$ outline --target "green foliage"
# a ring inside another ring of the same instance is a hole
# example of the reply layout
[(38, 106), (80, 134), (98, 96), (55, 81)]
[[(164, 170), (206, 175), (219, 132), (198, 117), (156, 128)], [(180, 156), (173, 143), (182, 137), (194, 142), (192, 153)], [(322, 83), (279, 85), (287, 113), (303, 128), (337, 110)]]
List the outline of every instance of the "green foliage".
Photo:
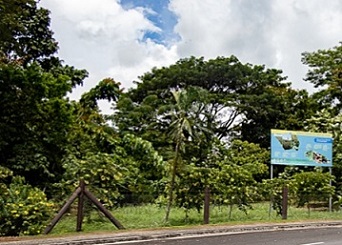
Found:
[[(307, 93), (291, 89), (289, 83), (284, 83), (285, 78), (281, 76), (281, 70), (267, 69), (263, 66), (243, 64), (234, 56), (220, 57), (206, 61), (202, 58), (193, 57), (179, 60), (176, 64), (158, 69), (154, 69), (140, 77), (141, 81), (137, 83), (137, 88), (130, 90), (124, 103), (118, 105), (119, 112), (115, 120), (120, 130), (132, 130), (156, 145), (155, 133), (151, 132), (151, 138), (145, 131), (164, 130), (169, 125), (164, 121), (157, 120), (162, 107), (168, 106), (173, 99), (171, 91), (176, 90), (187, 90), (192, 87), (201, 88), (207, 92), (204, 105), (201, 109), (199, 116), (206, 128), (210, 128), (216, 137), (222, 139), (234, 136), (250, 142), (258, 143), (265, 147), (269, 146), (269, 128), (290, 127), (301, 128), (302, 119), (311, 115), (313, 108), (314, 101), (309, 100)], [(153, 103), (146, 104), (146, 98), (154, 97)], [(143, 124), (136, 120), (138, 114), (142, 115)], [(149, 111), (148, 115), (143, 115), (144, 108)], [(147, 124), (154, 124), (153, 128), (147, 128)]]
[(288, 188), (288, 201), (292, 202), (290, 201), (296, 200), (296, 197), (295, 188), (293, 188), (293, 183), (294, 181), (291, 175), (289, 175), (285, 168), (285, 172), (281, 174), (278, 178), (268, 179), (264, 179), (260, 185), (258, 187), (260, 192), (262, 193), (264, 200), (271, 200), (272, 206), (272, 208), (276, 211), (277, 215), (281, 216), (283, 211), (283, 192), (284, 188)]
[(0, 31), (1, 35), (0, 40), (0, 53), (2, 52), (9, 60), (17, 60), (25, 65), (31, 61), (43, 60), (53, 54), (57, 51), (57, 42), (52, 38), (53, 33), (49, 28), (50, 22), (49, 11), (45, 9), (37, 7), (37, 1), (33, 0), (0, 0)]
[(136, 202), (154, 202), (155, 198), (159, 195), (164, 184), (164, 178), (166, 175), (166, 163), (157, 151), (153, 147), (151, 143), (133, 135), (127, 134), (122, 139), (121, 145), (126, 153), (127, 154), (125, 162), (125, 166), (129, 167), (127, 176), (128, 180), (125, 184), (127, 191)]
[[(1, 192), (0, 199), (0, 214), (1, 218), (0, 229), (0, 235), (3, 236), (32, 235), (40, 234), (45, 227), (46, 223), (52, 216), (54, 209), (54, 204), (48, 201), (44, 193), (38, 189), (24, 183), (23, 178), (19, 177), (14, 177), (8, 185), (0, 182), (0, 188)], [(3, 176), (9, 174), (8, 170), (1, 169), (1, 175)]]
[(196, 166), (193, 162), (189, 165), (185, 166), (179, 174), (179, 179), (176, 186), (175, 191), (175, 204), (179, 207), (185, 209), (187, 216), (191, 209), (195, 208), (199, 213), (203, 205), (204, 199), (204, 189), (206, 185), (207, 173), (210, 172), (201, 167)]
[(309, 207), (310, 202), (315, 201), (327, 201), (330, 196), (331, 198), (334, 193), (335, 188), (329, 184), (335, 178), (329, 173), (323, 173), (319, 171), (312, 171), (310, 172), (305, 172), (297, 173), (293, 176), (294, 182), (293, 189), (294, 187), (297, 197), (297, 202), (299, 206), (304, 206), (306, 203)]
[(261, 149), (259, 145), (238, 140), (234, 140), (229, 148), (224, 151), (222, 158), (216, 161), (217, 168), (212, 168), (214, 172), (213, 176), (212, 185), (215, 190), (215, 202), (221, 204), (227, 204), (231, 206), (236, 205), (242, 210), (247, 213), (247, 209), (253, 201), (257, 200), (258, 196), (258, 185), (256, 180), (256, 176), (265, 174), (267, 170), (267, 166), (265, 163), (269, 158), (268, 153), (265, 149)]
[(63, 188), (69, 188), (67, 195), (75, 188), (82, 178), (96, 196), (108, 206), (113, 207), (116, 200), (120, 197), (119, 186), (124, 184), (124, 175), (129, 171), (121, 165), (123, 165), (120, 158), (114, 154), (100, 153), (95, 154), (90, 152), (82, 159), (78, 159), (73, 156), (67, 157), (65, 166), (66, 170), (64, 177), (65, 182), (63, 184)]
[(249, 142), (258, 143), (263, 147), (266, 148), (270, 146), (270, 129), (275, 128), (280, 129), (303, 130), (304, 125), (303, 124), (304, 120), (311, 117), (318, 108), (316, 100), (310, 97), (307, 91), (303, 90), (296, 90), (286, 87), (278, 87), (265, 84), (264, 87), (259, 88), (262, 94), (255, 95), (251, 94), (246, 96), (251, 102), (244, 102), (248, 105), (250, 103), (253, 105), (244, 109), (245, 111), (246, 121), (242, 122), (240, 127), (237, 129), (236, 134), (240, 131), (243, 139)]
[(335, 185), (340, 193), (342, 186), (342, 153), (341, 155), (342, 149), (342, 114), (335, 115), (335, 113), (327, 109), (323, 109), (325, 110), (318, 111), (314, 116), (309, 119), (305, 121), (306, 130), (315, 132), (330, 133), (332, 134), (334, 144), (333, 149), (333, 174), (336, 178)]
[(57, 43), (52, 36), (53, 32), (49, 28), (50, 23), (49, 10), (38, 8), (36, 0), (0, 0), (0, 129), (0, 161), (1, 165), (9, 168), (17, 175), (23, 176), (29, 184), (46, 189), (47, 194), (52, 195), (51, 184), (59, 181), (63, 173), (62, 160), (66, 152), (68, 134), (74, 119), (72, 115), (73, 107), (67, 98), (68, 93), (86, 77), (87, 73), (83, 70), (77, 70), (69, 66), (63, 66), (62, 61), (52, 56), (58, 49)]
[(13, 175), (13, 172), (7, 168), (6, 168), (2, 166), (0, 166), (0, 182), (2, 182), (7, 178)]
[[(218, 141), (214, 144), (213, 149), (207, 156), (205, 160), (201, 161), (198, 159), (194, 158), (187, 164), (183, 164), (178, 173), (175, 185), (175, 204), (179, 207), (185, 209), (187, 215), (191, 208), (195, 208), (198, 212), (202, 208), (204, 199), (204, 190), (207, 185), (212, 193), (212, 202), (219, 205), (228, 205), (232, 208), (235, 204), (241, 210), (247, 213), (248, 208), (251, 207), (251, 203), (261, 199), (257, 179), (264, 175), (267, 171), (267, 167), (266, 163), (269, 157), (269, 153), (256, 144), (245, 142), (238, 140), (234, 140), (230, 146), (228, 147)], [(229, 215), (231, 218), (231, 211)]]
[(151, 197), (155, 197), (158, 191), (158, 184), (162, 178), (165, 171), (163, 160), (153, 148), (151, 143), (131, 135), (127, 135), (120, 137), (107, 126), (103, 125), (90, 124), (83, 121), (79, 126), (78, 131), (74, 130), (75, 135), (71, 139), (74, 146), (64, 160), (65, 173), (63, 182), (58, 186), (65, 189), (65, 194), (69, 194), (82, 178), (90, 189), (107, 205), (112, 207), (124, 200), (128, 202), (127, 198), (131, 199), (140, 195), (144, 194), (147, 199), (139, 201), (151, 201)]
[(50, 74), (43, 71), (37, 64), (33, 63), (25, 68), (17, 65), (9, 64), (0, 64), (0, 101), (0, 161), (2, 165), (11, 169), (17, 175), (22, 175), (31, 184), (42, 187), (49, 186), (47, 183), (57, 181), (62, 173), (62, 167), (61, 160), (65, 152), (65, 146), (67, 142), (67, 135), (72, 123), (72, 115), (71, 106), (68, 100), (64, 97), (70, 88), (68, 84), (69, 77), (65, 76), (54, 77)]
[(306, 80), (314, 84), (315, 87), (320, 89), (313, 97), (320, 103), (323, 108), (328, 108), (333, 106), (335, 113), (339, 113), (342, 108), (342, 61), (341, 63), (342, 55), (342, 43), (338, 43), (340, 44), (330, 49), (324, 50), (319, 50), (315, 52), (309, 53), (307, 52), (302, 54), (302, 62), (307, 65), (308, 65), (310, 69), (307, 74)]
[(272, 201), (273, 209), (276, 211), (277, 215), (282, 215), (283, 188), (288, 187), (288, 202), (296, 205), (303, 208), (306, 204), (309, 209), (310, 207), (310, 203), (321, 202), (327, 202), (329, 198), (333, 196), (335, 192), (335, 187), (329, 184), (335, 180), (334, 176), (329, 173), (325, 173), (319, 168), (301, 169), (297, 167), (286, 167), (283, 173), (280, 174), (277, 178), (269, 179), (265, 179), (259, 187), (264, 197)]
[(114, 80), (110, 78), (106, 78), (99, 82), (96, 86), (86, 93), (82, 95), (80, 102), (84, 108), (86, 107), (94, 109), (97, 107), (97, 102), (98, 100), (117, 101), (119, 96), (122, 92), (119, 87), (120, 83), (115, 82)]

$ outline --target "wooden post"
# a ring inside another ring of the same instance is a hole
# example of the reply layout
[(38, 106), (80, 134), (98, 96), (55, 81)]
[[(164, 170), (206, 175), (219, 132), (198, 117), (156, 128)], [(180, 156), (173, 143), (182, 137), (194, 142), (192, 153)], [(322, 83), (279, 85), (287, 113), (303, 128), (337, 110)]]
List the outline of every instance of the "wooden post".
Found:
[(206, 186), (205, 188), (204, 195), (205, 193), (204, 206), (204, 224), (209, 224), (210, 208), (210, 190), (208, 186)]
[(77, 218), (76, 231), (81, 231), (82, 229), (82, 225), (84, 210), (84, 196), (88, 197), (90, 201), (92, 201), (103, 214), (119, 229), (125, 229), (121, 223), (113, 217), (113, 216), (96, 198), (93, 194), (86, 189), (85, 184), (83, 180), (81, 180), (80, 185), (68, 200), (66, 203), (54, 218), (48, 225), (44, 230), (44, 234), (48, 234), (54, 227), (62, 217), (77, 197), (79, 198), (78, 203), (78, 209)]
[(86, 189), (85, 188), (84, 193), (97, 207), (118, 229), (125, 229), (119, 221), (115, 219), (111, 213), (99, 202), (93, 194)]
[(288, 187), (286, 186), (284, 186), (282, 192), (282, 219), (287, 219), (288, 203)]
[(78, 198), (78, 203), (77, 220), (76, 231), (78, 232), (82, 230), (82, 226), (84, 210), (84, 196), (85, 184), (83, 180), (81, 180), (80, 183), (81, 192), (79, 193)]
[(44, 232), (44, 234), (48, 234), (58, 222), (61, 219), (65, 212), (66, 212), (73, 202), (81, 192), (81, 188), (79, 186), (74, 193), (72, 195), (67, 201), (65, 204), (55, 217), (48, 225), (45, 229)]

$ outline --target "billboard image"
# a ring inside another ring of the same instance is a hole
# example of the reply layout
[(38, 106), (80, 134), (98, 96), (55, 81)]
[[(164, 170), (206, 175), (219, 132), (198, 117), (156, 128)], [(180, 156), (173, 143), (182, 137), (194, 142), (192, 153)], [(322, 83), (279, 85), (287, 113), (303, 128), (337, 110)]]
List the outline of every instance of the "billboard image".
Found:
[(271, 164), (290, 165), (313, 166), (332, 167), (332, 155), (333, 139), (331, 134), (306, 132), (299, 131), (277, 130), (271, 129)]

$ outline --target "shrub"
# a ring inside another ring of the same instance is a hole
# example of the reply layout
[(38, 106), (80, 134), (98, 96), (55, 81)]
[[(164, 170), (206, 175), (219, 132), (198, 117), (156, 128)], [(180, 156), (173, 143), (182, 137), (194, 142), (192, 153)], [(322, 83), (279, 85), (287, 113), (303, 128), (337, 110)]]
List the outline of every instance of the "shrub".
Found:
[(0, 183), (2, 192), (0, 198), (0, 214), (1, 218), (0, 229), (0, 235), (5, 236), (32, 235), (40, 234), (46, 224), (46, 221), (52, 217), (54, 204), (48, 201), (44, 193), (40, 190), (24, 183), (23, 177), (13, 177), (11, 183), (7, 185)]
[(301, 207), (307, 204), (309, 209), (310, 202), (319, 201), (325, 201), (334, 194), (335, 188), (329, 184), (335, 178), (329, 173), (315, 172), (304, 172), (298, 173), (293, 176), (295, 182), (294, 182), (298, 200), (298, 206)]

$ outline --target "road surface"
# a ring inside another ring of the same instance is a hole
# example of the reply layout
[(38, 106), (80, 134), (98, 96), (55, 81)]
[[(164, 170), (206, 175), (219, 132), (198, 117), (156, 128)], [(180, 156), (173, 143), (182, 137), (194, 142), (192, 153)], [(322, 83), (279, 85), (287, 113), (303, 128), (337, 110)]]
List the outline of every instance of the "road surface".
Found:
[(65, 236), (61, 236), (21, 237), (0, 238), (0, 245), (74, 245), (117, 245), (121, 244), (130, 245), (221, 245), (244, 245), (248, 244), (255, 245), (335, 245), (342, 245), (342, 221), (328, 221), (312, 222), (274, 223), (264, 224), (258, 224), (227, 226), (228, 225), (214, 226), (201, 226), (189, 228), (170, 229), (132, 230), (101, 233), (93, 233), (87, 234), (81, 232), (77, 234)]
[[(251, 233), (227, 234), (222, 234), (194, 236), (184, 237), (170, 238), (155, 240), (143, 241), (110, 243), (110, 244), (140, 245), (342, 245), (342, 228), (311, 228), (309, 229), (301, 229), (278, 231), (255, 232)], [(105, 244), (97, 243), (100, 245)]]

